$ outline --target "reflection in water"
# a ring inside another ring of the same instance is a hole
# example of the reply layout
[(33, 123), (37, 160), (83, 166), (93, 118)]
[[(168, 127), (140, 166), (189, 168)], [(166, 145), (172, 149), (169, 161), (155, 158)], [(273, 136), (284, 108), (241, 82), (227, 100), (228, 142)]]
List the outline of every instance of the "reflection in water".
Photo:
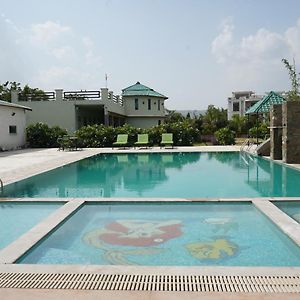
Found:
[(300, 172), (296, 170), (277, 163), (243, 153), (217, 153), (178, 153), (148, 154), (144, 153), (138, 154), (103, 154), (68, 165), (5, 187), (4, 195), (16, 197), (239, 197), (300, 196)]

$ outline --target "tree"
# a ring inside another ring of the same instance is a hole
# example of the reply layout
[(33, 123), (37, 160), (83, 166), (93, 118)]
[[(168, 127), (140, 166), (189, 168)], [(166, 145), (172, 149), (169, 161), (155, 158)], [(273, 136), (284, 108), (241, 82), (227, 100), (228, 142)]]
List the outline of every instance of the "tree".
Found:
[(15, 90), (16, 91), (17, 91), (21, 100), (26, 101), (30, 98), (30, 100), (47, 100), (48, 98), (44, 91), (40, 89), (36, 88), (32, 88), (27, 85), (27, 84), (22, 88), (20, 83), (7, 81), (4, 84), (0, 84), (0, 99), (4, 101), (11, 102), (11, 91)]
[(182, 122), (184, 120), (184, 116), (182, 114), (175, 111), (172, 111), (170, 110), (166, 112), (168, 113), (165, 120), (165, 123), (167, 123)]
[(298, 75), (300, 74), (297, 74), (295, 65), (292, 66), (288, 61), (287, 59), (282, 59), (282, 61), (284, 64), (287, 70), (288, 70), (292, 88), (288, 93), (288, 100), (293, 101), (298, 101), (300, 100), (299, 87), (299, 79)]
[(204, 116), (203, 117), (203, 125), (207, 134), (212, 134), (217, 130), (221, 128), (226, 127), (228, 123), (227, 118), (227, 110), (226, 110), (222, 108), (218, 108), (213, 105), (209, 105), (207, 110)]
[(0, 84), (0, 100), (4, 101), (11, 102), (11, 91), (14, 90), (18, 91), (20, 93), (22, 90), (20, 86), (20, 83), (14, 82), (10, 82), (8, 81), (3, 84)]
[(232, 120), (230, 120), (228, 126), (230, 129), (235, 131), (238, 135), (246, 132), (247, 130), (247, 118), (243, 116), (237, 115), (233, 115), (232, 118)]

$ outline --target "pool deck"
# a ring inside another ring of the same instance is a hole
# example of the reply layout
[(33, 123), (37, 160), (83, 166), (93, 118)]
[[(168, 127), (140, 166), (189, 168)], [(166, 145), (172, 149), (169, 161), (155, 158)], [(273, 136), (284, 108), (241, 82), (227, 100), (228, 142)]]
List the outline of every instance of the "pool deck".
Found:
[[(5, 248), (0, 251), (0, 274), (8, 273), (17, 274), (21, 273), (60, 274), (66, 273), (99, 274), (126, 274), (139, 275), (186, 276), (194, 275), (205, 276), (288, 276), (300, 276), (300, 267), (172, 267), (100, 266), (74, 265), (20, 265), (14, 264), (15, 261), (77, 209), (86, 201), (137, 201), (137, 198), (80, 198), (54, 198), (48, 199), (36, 198), (0, 199), (0, 201), (61, 201), (66, 202), (63, 206)], [(177, 147), (173, 149), (166, 149), (154, 148), (137, 150), (132, 148), (123, 150), (104, 148), (92, 148), (79, 151), (57, 151), (57, 149), (30, 149), (0, 153), (0, 178), (5, 185), (33, 176), (100, 153), (118, 153), (199, 152), (240, 151), (240, 146), (202, 146), (200, 147)], [(0, 288), (0, 299), (38, 299), (42, 298), (49, 299), (154, 299), (266, 299), (300, 299), (300, 293), (275, 293), (211, 292), (202, 292), (142, 291), (90, 290), (54, 289), (50, 290), (44, 289), (20, 288)], [(278, 198), (254, 198), (232, 199), (176, 199), (143, 198), (139, 201), (250, 201), (269, 218), (300, 247), (300, 224), (293, 220), (272, 204), (272, 200), (279, 200)], [(281, 197), (280, 200), (299, 200), (300, 198), (285, 198)], [(292, 166), (300, 169), (300, 165), (292, 165)]]

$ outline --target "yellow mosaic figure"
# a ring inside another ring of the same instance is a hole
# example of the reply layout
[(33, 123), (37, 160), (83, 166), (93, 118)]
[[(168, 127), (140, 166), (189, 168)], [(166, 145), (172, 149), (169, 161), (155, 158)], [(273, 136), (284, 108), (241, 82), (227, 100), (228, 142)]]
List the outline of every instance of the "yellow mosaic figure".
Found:
[(232, 243), (231, 243), (224, 239), (217, 239), (217, 240), (209, 242), (200, 242), (188, 244), (185, 246), (192, 256), (198, 259), (218, 259), (225, 255), (229, 256), (233, 256), (236, 252), (238, 249), (238, 247)]

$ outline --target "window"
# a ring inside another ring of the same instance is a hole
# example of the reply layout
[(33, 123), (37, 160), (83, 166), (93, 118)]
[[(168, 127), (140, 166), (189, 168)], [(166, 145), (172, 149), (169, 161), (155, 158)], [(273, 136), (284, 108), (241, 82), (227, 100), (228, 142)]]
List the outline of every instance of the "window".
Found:
[(17, 132), (17, 127), (14, 125), (10, 125), (9, 128), (9, 134), (16, 134)]
[(157, 101), (158, 105), (158, 111), (160, 111), (160, 100)]
[(239, 102), (235, 102), (234, 104), (233, 102), (233, 111), (236, 112), (240, 110), (239, 107)]
[(158, 120), (158, 125), (161, 125), (161, 120)]
[(137, 97), (135, 100), (135, 110), (138, 110), (139, 109), (139, 105)]
[(148, 99), (148, 110), (151, 110), (151, 99)]

